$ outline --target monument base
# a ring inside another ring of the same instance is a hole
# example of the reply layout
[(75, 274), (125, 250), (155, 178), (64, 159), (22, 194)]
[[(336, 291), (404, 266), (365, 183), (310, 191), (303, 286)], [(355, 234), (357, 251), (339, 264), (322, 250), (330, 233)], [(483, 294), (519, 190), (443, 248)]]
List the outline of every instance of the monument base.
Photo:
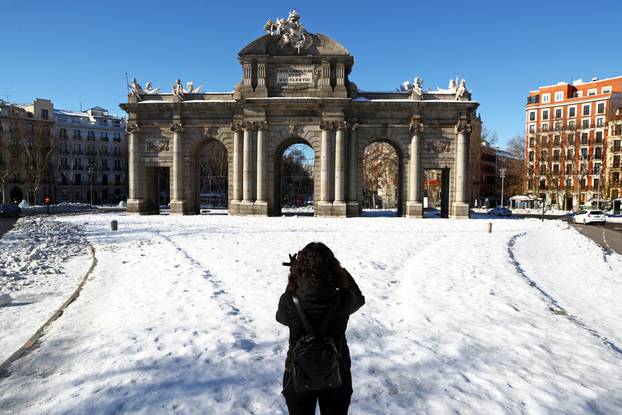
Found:
[(404, 216), (411, 218), (423, 218), (423, 204), (419, 202), (406, 202), (406, 215)]
[(188, 214), (186, 201), (182, 200), (176, 200), (174, 199), (170, 201), (169, 205), (171, 214), (180, 215), (184, 215)]
[(451, 217), (455, 219), (466, 219), (470, 218), (470, 210), (469, 205), (468, 203), (460, 202), (454, 202), (452, 208), (452, 212)]

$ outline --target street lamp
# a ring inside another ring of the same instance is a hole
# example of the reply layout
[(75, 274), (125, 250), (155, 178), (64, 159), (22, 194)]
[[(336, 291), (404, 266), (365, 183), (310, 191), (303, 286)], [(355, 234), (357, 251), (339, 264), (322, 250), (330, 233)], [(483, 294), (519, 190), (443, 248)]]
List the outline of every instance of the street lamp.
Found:
[(597, 205), (597, 209), (600, 209), (600, 199), (601, 201), (599, 189), (600, 187), (600, 165), (596, 164), (594, 166), (594, 172), (593, 170), (594, 175), (598, 175), (597, 189), (596, 196)]
[(88, 169), (90, 180), (90, 202), (92, 206), (93, 204), (93, 181), (94, 167), (91, 163), (91, 165), (89, 165)]
[(506, 176), (507, 169), (505, 168), (500, 168), (499, 171), (499, 175), (501, 179), (501, 207), (504, 207), (504, 179)]

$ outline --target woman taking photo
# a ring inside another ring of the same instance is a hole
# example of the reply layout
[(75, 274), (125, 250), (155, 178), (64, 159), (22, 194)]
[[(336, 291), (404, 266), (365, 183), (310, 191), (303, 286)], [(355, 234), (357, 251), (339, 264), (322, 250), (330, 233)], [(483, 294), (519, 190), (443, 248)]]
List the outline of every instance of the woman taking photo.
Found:
[(290, 415), (313, 415), (318, 401), (321, 415), (347, 414), (352, 393), (351, 362), (345, 334), (350, 314), (358, 310), (365, 302), (364, 297), (351, 275), (341, 266), (331, 250), (324, 243), (315, 242), (309, 244), (291, 258), (290, 269), (286, 291), (280, 298), (275, 320), (290, 328), (289, 344), (283, 380), (283, 392)]

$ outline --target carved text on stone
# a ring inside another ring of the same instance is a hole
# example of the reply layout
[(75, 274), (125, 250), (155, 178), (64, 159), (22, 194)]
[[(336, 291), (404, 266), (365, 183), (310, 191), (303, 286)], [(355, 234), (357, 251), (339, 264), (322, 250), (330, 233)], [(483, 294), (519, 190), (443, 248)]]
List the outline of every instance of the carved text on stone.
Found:
[(276, 80), (277, 84), (309, 84), (313, 82), (314, 66), (292, 66), (290, 67), (281, 67), (276, 69)]

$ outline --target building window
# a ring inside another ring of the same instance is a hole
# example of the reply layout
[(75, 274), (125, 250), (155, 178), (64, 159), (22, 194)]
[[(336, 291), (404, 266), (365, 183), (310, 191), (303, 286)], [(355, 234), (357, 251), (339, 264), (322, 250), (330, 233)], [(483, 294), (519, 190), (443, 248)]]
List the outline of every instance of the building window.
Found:
[(566, 158), (568, 159), (572, 159), (574, 154), (574, 153), (573, 149), (567, 149), (567, 151)]
[(80, 130), (73, 130), (73, 138), (76, 139), (81, 139), (81, 134)]
[(540, 189), (546, 189), (546, 179), (540, 179), (539, 186)]
[(548, 132), (549, 130), (549, 128), (548, 123), (543, 123), (541, 127), (542, 131), (544, 132)]
[(562, 101), (564, 99), (564, 95), (563, 91), (560, 91), (555, 93), (555, 101)]
[(536, 119), (536, 111), (530, 111), (529, 114), (529, 121), (535, 121)]
[(585, 116), (590, 116), (591, 104), (586, 104), (582, 106), (583, 110), (583, 115)]
[(41, 112), (41, 118), (46, 120), (49, 119), (49, 114), (47, 109), (42, 109)]
[(593, 96), (597, 94), (597, 89), (595, 88), (591, 89), (589, 89), (587, 94), (589, 95), (587, 96)]
[(567, 178), (566, 181), (566, 187), (568, 188), (572, 188), (572, 178)]
[(74, 180), (76, 185), (80, 185), (82, 184), (81, 175), (82, 174), (76, 174), (75, 176), (75, 180)]
[(545, 175), (546, 173), (546, 164), (540, 164), (540, 175)]
[(622, 124), (616, 124), (614, 128), (614, 135), (622, 135)]
[(554, 114), (555, 118), (562, 118), (562, 109), (560, 108), (556, 108)]
[(545, 103), (549, 103), (550, 101), (550, 93), (546, 93), (548, 94), (542, 94), (542, 102)]
[(612, 89), (611, 86), (606, 86), (608, 87), (603, 87), (601, 91), (601, 93), (605, 94), (606, 93), (611, 93)]
[(605, 123), (605, 121), (604, 117), (600, 117), (596, 119), (596, 127), (604, 127)]
[(612, 183), (616, 185), (618, 185), (620, 178), (620, 174), (619, 172), (616, 172), (612, 173)]
[(615, 155), (613, 158), (613, 163), (612, 167), (617, 168), (621, 167), (620, 166), (621, 156), (619, 155)]
[(529, 140), (529, 146), (532, 147), (535, 145), (535, 139), (534, 137), (530, 137)]
[(594, 150), (594, 158), (598, 160), (602, 159), (602, 148), (600, 147), (596, 147)]
[(605, 112), (605, 103), (603, 102), (601, 102), (597, 104), (597, 114), (604, 114)]
[(603, 142), (603, 132), (601, 131), (596, 131), (595, 134), (595, 144), (602, 144)]
[(546, 136), (542, 136), (541, 140), (541, 144), (543, 147), (547, 146), (548, 142), (548, 137)]
[(567, 137), (567, 144), (569, 145), (573, 145), (574, 143), (574, 134), (568, 134)]
[(576, 121), (574, 120), (572, 120), (568, 122), (568, 129), (571, 130), (577, 129), (576, 128)]
[(530, 124), (529, 127), (529, 133), (535, 133), (535, 124)]
[(572, 164), (566, 164), (566, 169), (565, 173), (568, 175), (570, 175), (572, 172)]
[(549, 110), (542, 110), (542, 120), (548, 120), (549, 116)]
[(582, 119), (582, 129), (589, 129), (590, 127), (590, 120), (588, 119)]
[(107, 186), (108, 184), (108, 175), (104, 174), (101, 179), (101, 183), (103, 186)]
[(559, 135), (555, 135), (554, 138), (554, 142), (553, 140), (554, 146), (556, 146), (557, 147), (561, 145), (561, 140)]
[(558, 175), (559, 173), (559, 164), (554, 164), (553, 167), (553, 173), (554, 175)]
[(528, 156), (528, 161), (533, 162), (534, 160), (534, 155), (533, 151), (529, 151)]
[(94, 131), (87, 131), (87, 140), (94, 140), (95, 138), (95, 136)]
[(581, 155), (582, 159), (587, 159), (588, 157), (588, 148), (581, 148)]
[(614, 140), (613, 145), (613, 150), (616, 151), (620, 151), (621, 149), (621, 140)]
[(568, 117), (576, 117), (576, 107), (573, 106), (568, 108)]

